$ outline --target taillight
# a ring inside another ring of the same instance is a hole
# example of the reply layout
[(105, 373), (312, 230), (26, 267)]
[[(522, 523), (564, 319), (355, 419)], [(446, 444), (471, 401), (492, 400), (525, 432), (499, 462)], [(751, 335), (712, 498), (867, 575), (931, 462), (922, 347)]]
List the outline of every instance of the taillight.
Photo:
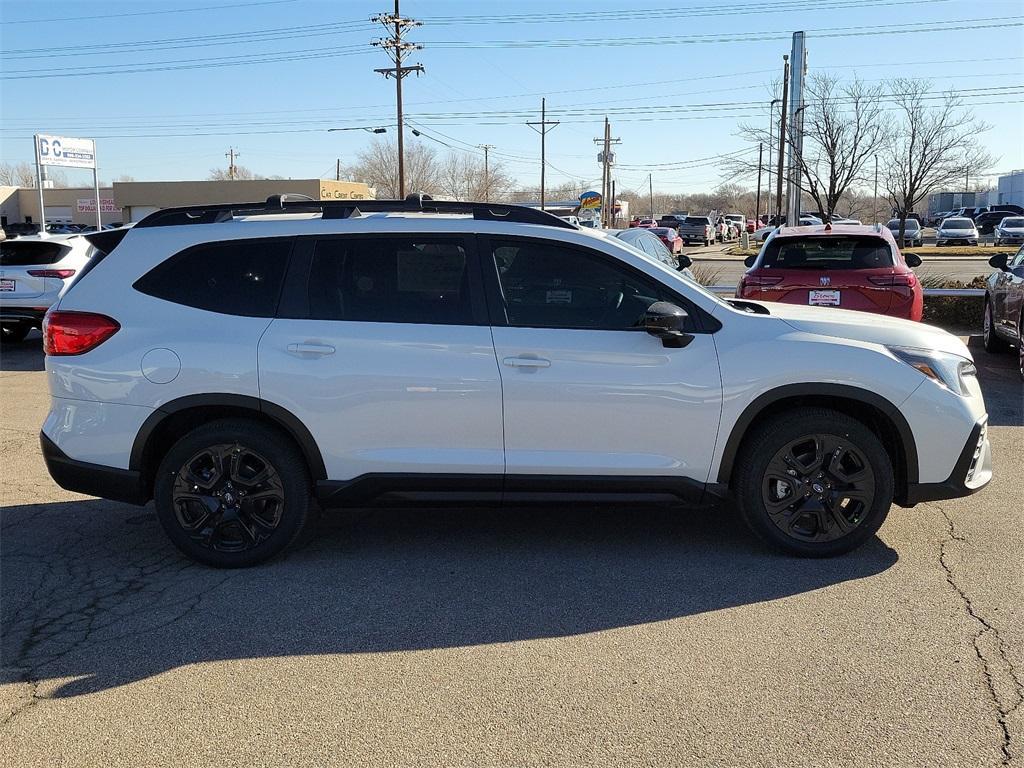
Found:
[(75, 269), (41, 269), (33, 270), (27, 270), (28, 274), (35, 277), (67, 279), (75, 274)]
[(746, 286), (753, 287), (765, 287), (777, 285), (784, 280), (784, 276), (772, 276), (750, 275), (745, 275), (743, 281)]
[(883, 286), (892, 286), (913, 287), (916, 283), (916, 275), (912, 274), (902, 274), (875, 276), (869, 276), (868, 279), (876, 285)]
[(120, 329), (119, 323), (111, 318), (100, 314), (83, 312), (65, 311), (51, 311), (44, 317), (43, 328), (43, 345), (45, 354), (51, 356), (77, 355), (90, 351), (108, 339)]

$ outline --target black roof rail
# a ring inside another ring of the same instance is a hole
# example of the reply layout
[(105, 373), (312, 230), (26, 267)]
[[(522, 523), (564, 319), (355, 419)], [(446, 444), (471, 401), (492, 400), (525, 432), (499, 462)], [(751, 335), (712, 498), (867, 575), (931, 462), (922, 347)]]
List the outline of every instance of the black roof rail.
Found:
[(336, 201), (313, 200), (304, 195), (288, 194), (270, 196), (264, 203), (231, 203), (167, 208), (151, 213), (134, 226), (138, 228), (224, 222), (236, 216), (254, 216), (287, 213), (320, 212), (324, 219), (345, 219), (365, 213), (384, 212), (467, 214), (478, 220), (523, 223), (573, 229), (577, 226), (545, 211), (523, 206), (500, 203), (437, 201), (424, 194), (408, 195), (405, 200), (377, 200), (371, 199)]

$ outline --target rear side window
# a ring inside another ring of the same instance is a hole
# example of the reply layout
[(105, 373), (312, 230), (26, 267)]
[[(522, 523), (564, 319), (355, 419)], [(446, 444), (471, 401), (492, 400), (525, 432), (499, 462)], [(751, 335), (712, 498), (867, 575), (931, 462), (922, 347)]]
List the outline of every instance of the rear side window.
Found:
[(319, 241), (316, 245), (309, 276), (309, 312), (312, 319), (349, 321), (472, 325), (474, 321), (470, 297), (467, 253), (461, 239), (438, 239), (395, 236), (384, 238), (348, 238)]
[(11, 267), (19, 266), (50, 265), (59, 261), (72, 249), (68, 247), (52, 242), (13, 240), (0, 243), (0, 266)]
[(775, 238), (768, 243), (760, 266), (768, 268), (829, 270), (842, 269), (873, 269), (893, 266), (892, 254), (886, 240), (875, 237), (850, 237), (828, 236), (819, 237)]
[(689, 225), (706, 225), (710, 224), (710, 220), (705, 217), (686, 217), (685, 223)]
[(292, 244), (290, 240), (242, 240), (194, 246), (171, 257), (138, 280), (134, 286), (140, 292), (175, 303), (222, 314), (256, 317), (274, 317)]

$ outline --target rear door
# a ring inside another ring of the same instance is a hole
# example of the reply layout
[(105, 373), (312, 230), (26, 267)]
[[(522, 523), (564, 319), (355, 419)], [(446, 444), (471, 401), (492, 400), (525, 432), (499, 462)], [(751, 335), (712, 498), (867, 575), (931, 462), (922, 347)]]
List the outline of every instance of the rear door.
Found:
[(31, 274), (53, 266), (71, 252), (71, 248), (58, 242), (39, 240), (17, 239), (0, 243), (0, 301), (18, 302), (39, 297), (47, 290), (47, 277)]
[(633, 477), (688, 478), (702, 484), (707, 481), (722, 404), (721, 379), (712, 335), (698, 332), (686, 348), (671, 349), (636, 325), (652, 302), (665, 300), (682, 305), (688, 303), (661, 283), (613, 257), (588, 248), (526, 238), (481, 238), (481, 262), (489, 285), (488, 298), (492, 314), (494, 342), (504, 394), (504, 422), (507, 492), (536, 481), (535, 475), (604, 478)]
[(1022, 246), (1008, 264), (1008, 272), (1002, 272), (1000, 276), (1001, 280), (998, 313), (996, 323), (1001, 325), (1006, 335), (1016, 337), (1021, 321), (1021, 314), (1024, 309), (1024, 246)]
[(278, 315), (261, 339), (259, 350), (260, 397), (292, 411), (309, 429), (321, 450), (329, 479), (345, 481), (376, 474), (415, 476), (425, 473), (487, 476), (498, 494), (504, 466), (501, 411), (501, 388), (472, 238), (455, 235), (421, 235), (392, 234), (329, 237), (300, 241)]

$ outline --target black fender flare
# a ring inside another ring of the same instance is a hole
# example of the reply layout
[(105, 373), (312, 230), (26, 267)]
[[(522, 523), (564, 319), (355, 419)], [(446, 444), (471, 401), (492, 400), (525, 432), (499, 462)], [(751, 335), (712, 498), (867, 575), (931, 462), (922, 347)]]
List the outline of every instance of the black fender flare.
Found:
[(774, 403), (794, 397), (828, 397), (863, 403), (874, 407), (888, 418), (895, 428), (901, 442), (906, 464), (906, 482), (910, 484), (917, 483), (919, 475), (918, 457), (915, 438), (906, 419), (895, 404), (878, 394), (856, 386), (828, 383), (799, 383), (777, 387), (758, 396), (744, 409), (734, 424), (725, 444), (717, 477), (719, 483), (729, 484), (737, 452), (747, 431), (756, 418)]
[(166, 418), (183, 411), (200, 407), (229, 407), (240, 408), (261, 413), (292, 437), (302, 452), (314, 481), (327, 479), (326, 468), (318, 445), (306, 426), (293, 414), (285, 408), (257, 397), (226, 393), (216, 393), (185, 396), (169, 401), (158, 408), (144, 421), (135, 438), (129, 460), (129, 470), (143, 472), (143, 460), (147, 444), (158, 427)]

